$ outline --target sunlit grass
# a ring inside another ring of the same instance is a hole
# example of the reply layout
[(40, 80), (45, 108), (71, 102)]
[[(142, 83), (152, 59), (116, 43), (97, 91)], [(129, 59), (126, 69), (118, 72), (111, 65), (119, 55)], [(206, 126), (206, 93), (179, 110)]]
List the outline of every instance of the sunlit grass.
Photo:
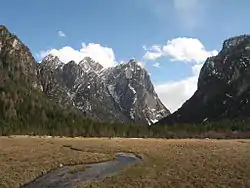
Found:
[[(81, 187), (183, 187), (250, 187), (250, 167), (249, 163), (250, 153), (250, 140), (194, 140), (190, 139), (176, 140), (152, 139), (142, 139), (138, 140), (128, 139), (117, 139), (79, 138), (75, 139), (63, 138), (37, 138), (19, 137), (17, 138), (0, 138), (0, 187), (16, 187), (20, 184), (26, 183), (39, 175), (59, 166), (61, 164), (83, 164), (109, 160), (113, 158), (117, 152), (131, 152), (143, 157), (143, 163), (131, 167), (112, 177), (108, 178), (101, 182), (95, 182)], [(79, 150), (73, 150), (69, 148), (74, 148)]]

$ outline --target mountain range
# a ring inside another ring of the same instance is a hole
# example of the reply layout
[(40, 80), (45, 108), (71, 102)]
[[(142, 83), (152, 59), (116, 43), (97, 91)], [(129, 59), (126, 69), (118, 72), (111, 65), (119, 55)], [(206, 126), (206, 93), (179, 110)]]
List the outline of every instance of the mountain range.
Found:
[(81, 122), (91, 122), (89, 119), (99, 122), (148, 125), (155, 124), (166, 124), (201, 123), (226, 119), (247, 118), (250, 116), (250, 39), (250, 35), (243, 35), (230, 38), (224, 41), (222, 48), (218, 55), (207, 58), (200, 72), (197, 89), (193, 96), (184, 103), (181, 108), (172, 114), (169, 111), (162, 103), (158, 97), (151, 82), (150, 77), (146, 70), (134, 59), (126, 63), (122, 63), (110, 68), (104, 68), (100, 62), (96, 62), (89, 57), (86, 57), (79, 62), (63, 62), (57, 57), (49, 54), (39, 63), (35, 60), (30, 51), (16, 36), (9, 32), (5, 26), (0, 26), (0, 108), (1, 122), (0, 127), (3, 131), (6, 126), (11, 127), (17, 124), (25, 129), (25, 127), (39, 124), (41, 127), (50, 126), (54, 123), (58, 130), (61, 124), (66, 124), (77, 125)]
[[(136, 60), (132, 59), (127, 63), (123, 63), (111, 68), (104, 68), (100, 63), (93, 61), (89, 56), (78, 62), (71, 61), (66, 63), (59, 60), (59, 58), (50, 54), (43, 59), (41, 63), (37, 63), (30, 51), (15, 35), (11, 34), (5, 26), (0, 26), (0, 55), (1, 75), (2, 79), (0, 84), (4, 101), (6, 94), (12, 102), (11, 106), (13, 115), (12, 118), (15, 119), (18, 106), (24, 106), (23, 101), (13, 100), (13, 95), (17, 95), (16, 98), (23, 98), (17, 96), (21, 93), (16, 88), (21, 88), (34, 97), (40, 96), (39, 100), (43, 100), (47, 103), (51, 102), (62, 109), (72, 109), (80, 115), (96, 120), (100, 122), (136, 124), (150, 124), (154, 123), (170, 114), (169, 110), (164, 106), (158, 97), (151, 82), (150, 77), (146, 70), (138, 64)], [(10, 92), (7, 88), (13, 85)], [(4, 115), (7, 112), (3, 111)]]
[(38, 66), (38, 76), (42, 86), (42, 91), (52, 100), (62, 104), (72, 105), (85, 115), (99, 121), (130, 123), (152, 124), (165, 117), (170, 113), (161, 102), (157, 95), (151, 82), (150, 77), (145, 69), (139, 65), (134, 58), (127, 63), (120, 64), (114, 67), (106, 69), (100, 64), (94, 61), (89, 57), (84, 58), (83, 60), (77, 63), (73, 61), (66, 63), (61, 62), (59, 58), (50, 54), (51, 55), (46, 56)]

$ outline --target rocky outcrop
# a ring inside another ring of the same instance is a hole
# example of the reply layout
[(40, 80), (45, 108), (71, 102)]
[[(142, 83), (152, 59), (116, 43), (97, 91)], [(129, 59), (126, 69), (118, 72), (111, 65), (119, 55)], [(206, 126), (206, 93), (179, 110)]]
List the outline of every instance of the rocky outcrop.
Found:
[(43, 60), (39, 66), (39, 73), (43, 87), (43, 90), (50, 99), (65, 104), (71, 104), (87, 116), (103, 121), (114, 122), (151, 124), (168, 115), (169, 111), (163, 105), (155, 92), (149, 76), (145, 69), (140, 66), (134, 59), (126, 63), (118, 65), (115, 67), (104, 69), (102, 65), (88, 57), (77, 63), (72, 61), (68, 63), (64, 64), (56, 57), (49, 55)]
[(8, 31), (8, 29), (4, 26), (0, 25), (0, 68), (1, 74), (0, 85), (5, 85), (3, 84), (7, 83), (5, 79), (11, 79), (15, 81), (22, 81), (23, 83), (32, 85), (35, 89), (40, 87), (36, 74), (36, 62), (28, 48), (14, 35)]
[(222, 119), (235, 118), (244, 118), (250, 116), (250, 103), (249, 105), (250, 97), (250, 35), (242, 35), (225, 40), (222, 49), (218, 55), (213, 57), (208, 58), (201, 69), (198, 81), (198, 89), (190, 99), (184, 103), (182, 107), (170, 116), (160, 121), (159, 124), (186, 123), (199, 123), (207, 121), (214, 121)]

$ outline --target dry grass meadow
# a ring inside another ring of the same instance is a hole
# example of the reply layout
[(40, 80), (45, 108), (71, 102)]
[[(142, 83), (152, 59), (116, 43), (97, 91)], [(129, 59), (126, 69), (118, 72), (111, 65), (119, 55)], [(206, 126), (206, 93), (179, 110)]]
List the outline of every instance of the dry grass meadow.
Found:
[(202, 187), (215, 188), (213, 187), (233, 188), (250, 187), (250, 140), (174, 140), (152, 139), (108, 139), (86, 138), (43, 138), (23, 136), (14, 136), (10, 137), (0, 137), (0, 188), (8, 187), (12, 188), (19, 187), (40, 175), (60, 166), (60, 164), (81, 164), (109, 160), (113, 158), (117, 152), (132, 152), (144, 158), (143, 163), (132, 166), (126, 169), (117, 175), (106, 179), (101, 182), (96, 182), (86, 185), (80, 185), (77, 187), (125, 187), (130, 188), (139, 187), (143, 188), (152, 187), (168, 187), (172, 188), (193, 187), (197, 188)]

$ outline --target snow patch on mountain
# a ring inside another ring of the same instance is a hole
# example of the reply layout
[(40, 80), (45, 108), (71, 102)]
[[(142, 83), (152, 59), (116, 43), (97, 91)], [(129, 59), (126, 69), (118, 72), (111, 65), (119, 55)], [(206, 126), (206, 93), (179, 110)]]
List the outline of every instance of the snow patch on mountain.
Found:
[(151, 119), (151, 122), (154, 124), (158, 122), (160, 120), (155, 119)]
[[(118, 121), (122, 119), (127, 122), (146, 122), (150, 124), (155, 121), (167, 116), (169, 112), (160, 101), (155, 92), (149, 77), (145, 69), (139, 66), (135, 60), (131, 60), (127, 63), (120, 64), (116, 66), (105, 69), (98, 63), (87, 57), (78, 63), (73, 62), (63, 63), (56, 57), (48, 54), (41, 63), (46, 67), (52, 68), (57, 77), (59, 76), (58, 84), (59, 88), (61, 84), (66, 84), (62, 87), (66, 87), (65, 91), (69, 101), (74, 101), (74, 104), (77, 109), (92, 116), (99, 118), (101, 116), (101, 120), (105, 120), (105, 118), (116, 118)], [(60, 92), (62, 92), (64, 88), (60, 88)], [(131, 91), (132, 92), (128, 92), (127, 88)]]
[(12, 46), (14, 49), (18, 49), (20, 46), (21, 45), (19, 41), (15, 38), (12, 44)]
[(108, 90), (110, 94), (117, 104), (118, 102), (119, 104), (119, 98), (116, 93), (115, 90), (115, 86), (113, 85), (108, 85), (107, 88), (108, 86)]
[(130, 115), (131, 119), (135, 119), (135, 111), (134, 106), (137, 100), (136, 92), (135, 88), (132, 87), (130, 83), (128, 85), (129, 89), (133, 92), (134, 96), (133, 97), (133, 101), (132, 106), (130, 110)]
[(129, 82), (128, 86), (133, 93), (134, 94), (136, 94), (136, 90), (132, 87), (130, 83)]

